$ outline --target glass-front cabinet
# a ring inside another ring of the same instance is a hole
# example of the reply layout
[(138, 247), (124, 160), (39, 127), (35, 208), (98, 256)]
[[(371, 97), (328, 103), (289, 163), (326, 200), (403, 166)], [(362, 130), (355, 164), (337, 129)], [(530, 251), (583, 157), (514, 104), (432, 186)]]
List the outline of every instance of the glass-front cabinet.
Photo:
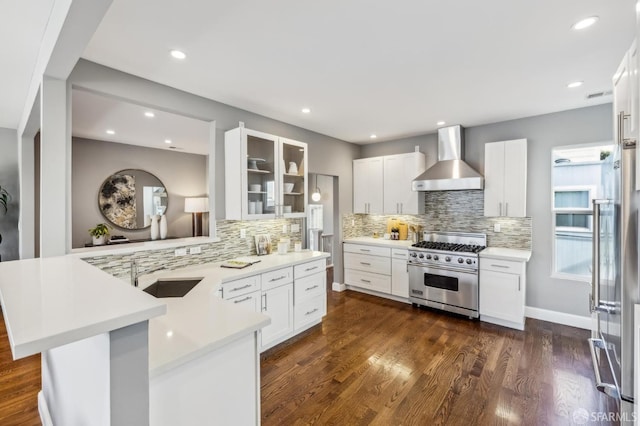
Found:
[(306, 217), (307, 167), (307, 144), (252, 130), (241, 127), (225, 132), (225, 198), (226, 220), (243, 220)]

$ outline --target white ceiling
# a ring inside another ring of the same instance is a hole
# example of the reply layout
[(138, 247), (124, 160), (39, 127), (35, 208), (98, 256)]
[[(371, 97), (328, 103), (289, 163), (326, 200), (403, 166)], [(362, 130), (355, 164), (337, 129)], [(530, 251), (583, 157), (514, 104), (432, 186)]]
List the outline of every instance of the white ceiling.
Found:
[[(368, 0), (306, 2), (298, 0), (184, 0), (180, 2), (160, 2), (149, 0), (115, 0), (82, 57), (89, 60), (177, 88), (351, 142), (370, 143), (369, 134), (376, 133), (380, 141), (435, 131), (437, 120), (469, 126), (610, 102), (611, 96), (588, 101), (586, 94), (611, 89), (611, 77), (634, 35), (635, 15), (634, 0), (543, 0), (529, 1), (493, 0), (477, 1), (405, 0), (395, 2)], [(54, 0), (27, 0), (1, 3), (0, 38), (20, 42), (0, 44), (3, 77), (0, 82), (0, 127), (17, 128), (42, 35)], [(569, 29), (578, 19), (597, 14), (601, 20), (592, 28), (579, 32)], [(168, 57), (168, 50), (176, 48), (185, 51), (189, 57), (182, 62)], [(586, 83), (578, 89), (568, 90), (566, 83), (580, 79)], [(301, 107), (311, 107), (311, 114), (301, 114)], [(86, 123), (77, 123), (78, 127), (86, 129)]]
[[(169, 149), (181, 152), (192, 153), (204, 155), (208, 155), (209, 123), (186, 117), (121, 101), (114, 98), (104, 96), (81, 90), (74, 90), (72, 100), (72, 134), (77, 137), (136, 145), (159, 149)], [(155, 114), (153, 118), (146, 117), (144, 112), (151, 112)], [(107, 134), (106, 130), (112, 130), (116, 133), (112, 135)], [(171, 144), (164, 143), (167, 139), (171, 140)]]

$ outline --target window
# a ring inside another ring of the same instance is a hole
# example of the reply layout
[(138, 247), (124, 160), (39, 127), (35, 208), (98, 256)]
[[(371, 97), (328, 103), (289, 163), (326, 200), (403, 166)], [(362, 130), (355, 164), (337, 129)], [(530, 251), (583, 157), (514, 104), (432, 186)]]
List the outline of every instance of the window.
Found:
[(592, 241), (593, 220), (592, 215), (592, 200), (601, 197), (601, 178), (604, 159), (613, 148), (609, 145), (599, 144), (588, 146), (557, 148), (552, 151), (552, 190), (553, 244), (553, 274), (558, 277), (584, 281), (590, 280), (591, 275)]

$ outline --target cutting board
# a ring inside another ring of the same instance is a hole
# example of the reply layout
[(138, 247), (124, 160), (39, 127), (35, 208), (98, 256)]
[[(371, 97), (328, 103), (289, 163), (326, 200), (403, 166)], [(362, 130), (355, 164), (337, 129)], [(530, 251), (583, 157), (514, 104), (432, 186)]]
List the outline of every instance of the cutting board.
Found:
[(398, 219), (390, 218), (387, 222), (387, 228), (386, 233), (391, 233), (391, 228), (399, 228), (399, 240), (407, 240), (408, 236), (408, 224)]

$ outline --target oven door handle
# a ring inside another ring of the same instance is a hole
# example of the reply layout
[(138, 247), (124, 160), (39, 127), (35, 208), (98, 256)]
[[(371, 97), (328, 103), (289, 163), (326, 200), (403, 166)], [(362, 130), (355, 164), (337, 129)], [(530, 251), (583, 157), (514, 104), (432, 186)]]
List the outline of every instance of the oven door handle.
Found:
[(446, 267), (430, 265), (419, 264), (409, 263), (408, 266), (419, 267), (425, 269), (429, 269), (435, 271), (447, 271), (467, 273), (477, 274), (479, 269), (473, 268), (474, 269), (466, 268), (459, 268), (448, 266)]

